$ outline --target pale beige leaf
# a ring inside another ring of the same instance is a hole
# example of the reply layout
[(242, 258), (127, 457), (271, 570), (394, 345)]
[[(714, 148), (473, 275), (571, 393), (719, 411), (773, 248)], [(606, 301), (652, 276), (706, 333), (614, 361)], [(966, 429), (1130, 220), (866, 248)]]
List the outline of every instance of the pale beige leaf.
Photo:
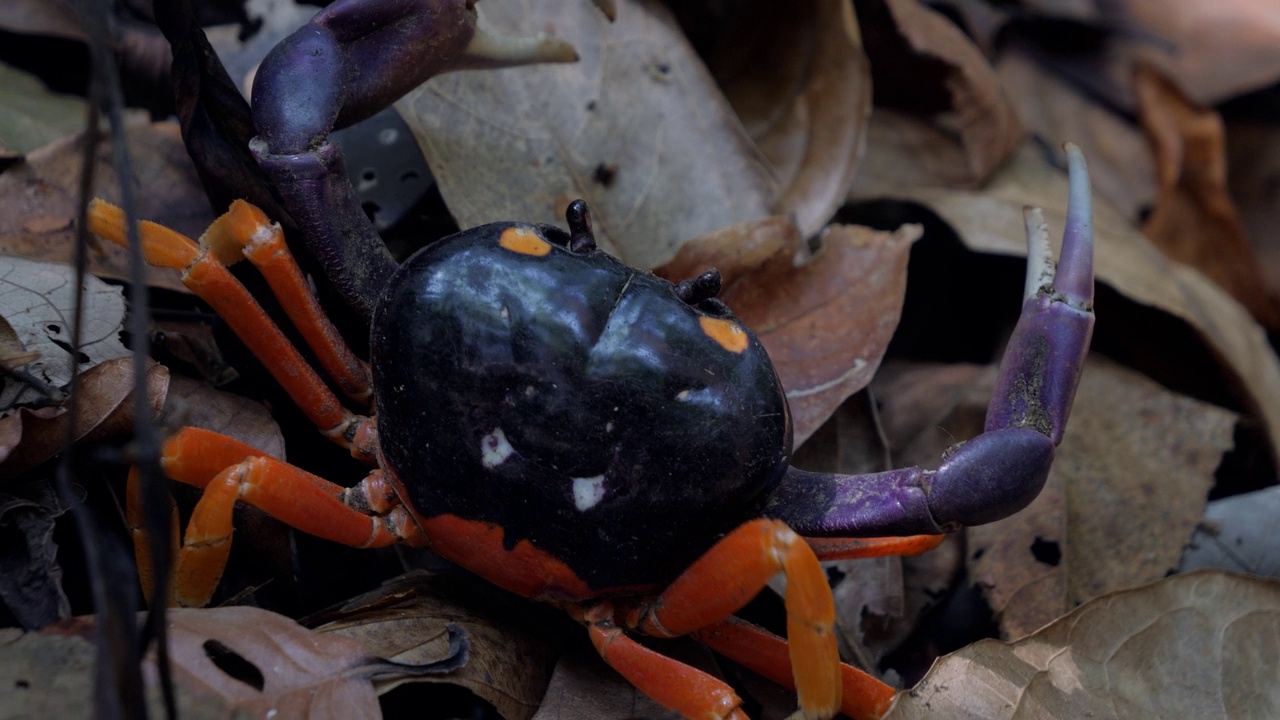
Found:
[(80, 130), (83, 126), (86, 112), (84, 99), (50, 92), (37, 77), (0, 63), (0, 86), (5, 89), (0, 95), (0, 146), (25, 153)]
[[(971, 579), (983, 589), (1006, 636), (1016, 638), (1032, 631), (1080, 604), (1103, 594), (1160, 578), (1178, 566), (1182, 548), (1204, 511), (1205, 501), (1223, 452), (1232, 447), (1235, 415), (1214, 406), (1169, 392), (1143, 376), (1094, 356), (1087, 363), (1069, 423), (1044, 490), (1027, 508), (1004, 520), (969, 529), (969, 568)], [(983, 382), (973, 387), (974, 405), (985, 405), (991, 386)]]
[(996, 720), (1019, 718), (1118, 720), (1132, 718), (1262, 719), (1280, 716), (1280, 683), (1275, 683), (1275, 659), (1280, 656), (1280, 582), (1215, 571), (1199, 571), (1165, 579), (1141, 588), (1119, 592), (1091, 601), (1029, 637), (1010, 644), (987, 639), (940, 659), (916, 687), (902, 694), (886, 718), (893, 720), (975, 719)]
[[(65, 264), (37, 262), (18, 257), (0, 256), (0, 314), (14, 331), (25, 350), (40, 356), (25, 366), (25, 371), (56, 389), (71, 381), (71, 355), (73, 310), (76, 296), (74, 267)], [(118, 337), (124, 322), (125, 306), (121, 289), (107, 284), (90, 274), (84, 277), (84, 310), (78, 369), (84, 371), (103, 361), (131, 354)], [(34, 402), (44, 397), (39, 391), (29, 386), (9, 381), (0, 397), (0, 410), (9, 410), (15, 405)]]
[(230, 436), (278, 459), (285, 460), (285, 442), (279, 426), (264, 405), (248, 398), (214, 389), (206, 383), (176, 375), (171, 378), (170, 390), (164, 405), (165, 420), (169, 425), (195, 426)]
[(432, 80), (396, 104), (415, 134), (437, 178), (446, 204), (462, 228), (504, 219), (563, 224), (563, 209), (576, 197), (588, 200), (600, 246), (632, 265), (647, 268), (668, 261), (684, 241), (728, 224), (767, 216), (776, 191), (764, 163), (711, 77), (663, 5), (655, 1), (619, 3), (617, 20), (610, 24), (591, 3), (569, 0), (526, 4), (508, 0), (486, 0), (478, 9), (497, 30), (507, 34), (530, 34), (551, 29), (578, 49), (578, 63), (447, 74)]

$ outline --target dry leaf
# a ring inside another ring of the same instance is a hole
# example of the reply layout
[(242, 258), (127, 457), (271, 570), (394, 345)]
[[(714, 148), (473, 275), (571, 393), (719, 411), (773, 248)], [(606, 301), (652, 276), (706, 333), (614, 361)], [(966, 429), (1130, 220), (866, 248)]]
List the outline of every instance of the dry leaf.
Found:
[(163, 414), (166, 424), (197, 427), (217, 432), (239, 440), (266, 454), (285, 461), (285, 442), (279, 426), (266, 408), (261, 403), (242, 396), (216, 390), (203, 382), (176, 375), (171, 378), (169, 391), (164, 400)]
[[(1280, 365), (1261, 328), (1226, 292), (1194, 270), (1168, 260), (1106, 202), (1095, 195), (1093, 203), (1096, 240), (1095, 265), (1098, 280), (1143, 305), (1153, 306), (1186, 322), (1210, 347), (1228, 377), (1239, 389), (1243, 407), (1263, 418), (1273, 453), (1280, 452)], [(885, 197), (918, 202), (929, 208), (955, 229), (959, 238), (972, 250), (1005, 255), (1026, 256), (1022, 208), (1029, 205), (1043, 208), (1049, 227), (1062, 227), (1065, 217), (1067, 190), (1065, 173), (1052, 169), (1029, 148), (1000, 170), (982, 190), (971, 191), (915, 186), (881, 187), (865, 197)], [(1167, 352), (1165, 337), (1144, 336), (1143, 341), (1154, 352)], [(1055, 235), (1052, 240), (1056, 249), (1060, 240)]]
[(1280, 80), (1280, 9), (1274, 3), (1249, 0), (1219, 0), (1209, 3), (1192, 0), (1125, 0), (1108, 8), (1131, 30), (1160, 41), (1132, 42), (1126, 48), (1131, 63), (1114, 69), (1117, 74), (1130, 75), (1135, 64), (1149, 64), (1173, 81), (1195, 102), (1211, 106), (1239, 94), (1265, 87)]
[(562, 223), (565, 205), (576, 197), (588, 200), (600, 246), (633, 266), (648, 268), (668, 261), (685, 240), (723, 226), (767, 215), (776, 191), (764, 163), (703, 65), (661, 2), (620, 3), (616, 20), (610, 24), (591, 3), (567, 0), (526, 5), (509, 0), (488, 0), (478, 8), (497, 31), (514, 35), (554, 29), (556, 35), (573, 43), (581, 59), (577, 63), (450, 74), (435, 78), (396, 104), (417, 136), (449, 208), (461, 227), (515, 218), (533, 222)]
[(980, 183), (1019, 148), (1025, 134), (997, 76), (979, 50), (950, 20), (915, 0), (876, 0), (855, 3), (873, 73), (877, 106), (892, 107), (931, 117), (948, 113), (942, 123), (947, 132), (957, 135), (964, 154), (968, 185)]
[[(132, 357), (126, 357), (103, 362), (84, 373), (78, 380), (79, 408), (73, 435), (76, 442), (132, 433), (134, 418)], [(24, 408), (0, 420), (0, 478), (14, 477), (39, 464), (61, 451), (66, 440), (66, 428), (71, 419), (65, 408), (46, 407), (34, 410)], [(152, 415), (157, 416), (164, 404), (170, 380), (167, 368), (153, 363), (147, 370), (146, 387)]]
[(36, 77), (0, 63), (0, 86), (5, 89), (0, 95), (0, 146), (24, 153), (29, 152), (81, 129), (84, 123), (86, 102), (81, 98), (53, 93)]
[(1136, 80), (1141, 122), (1153, 147), (1157, 164), (1160, 195), (1142, 230), (1169, 257), (1199, 269), (1238, 299), (1264, 326), (1280, 330), (1280, 299), (1265, 286), (1239, 215), (1227, 190), (1224, 131), (1221, 118), (1215, 111), (1190, 104), (1167, 80), (1148, 68), (1140, 66)]
[(69, 617), (71, 613), (70, 602), (62, 587), (62, 570), (57, 559), (58, 546), (54, 539), (55, 520), (67, 510), (48, 478), (36, 478), (25, 482), (6, 484), (0, 494), (0, 545), (0, 599), (21, 627), (32, 630)]
[[(1215, 406), (1174, 394), (1139, 374), (1094, 356), (1086, 364), (1068, 427), (1043, 492), (1026, 509), (999, 522), (968, 529), (970, 578), (984, 590), (1005, 636), (1019, 638), (1082, 603), (1110, 592), (1163, 577), (1177, 567), (1182, 548), (1203, 513), (1205, 501), (1222, 454), (1232, 446), (1236, 416)], [(975, 385), (973, 403), (984, 407), (990, 393), (989, 384)]]
[(1089, 163), (1092, 183), (1098, 195), (1106, 198), (1130, 221), (1137, 222), (1155, 203), (1157, 193), (1155, 165), (1149, 144), (1132, 119), (1121, 115), (1035, 61), (1027, 51), (1014, 47), (1002, 53), (996, 67), (998, 73), (1022, 120), (1046, 148), (1053, 148), (1058, 166), (1065, 166), (1065, 152), (1060, 150), (1062, 143), (1069, 140), (1081, 148)]
[(803, 237), (813, 236), (825, 225), (843, 201), (865, 144), (866, 125), (871, 109), (870, 71), (851, 4), (838, 0), (809, 0), (796, 3), (757, 3), (750, 12), (738, 12), (739, 21), (723, 33), (709, 62), (712, 71), (747, 131), (768, 160), (782, 188), (773, 212), (792, 216)]
[(376, 685), (379, 695), (409, 681), (443, 682), (463, 686), (493, 705), (506, 720), (526, 720), (536, 712), (549, 683), (554, 656), (548, 643), (494, 612), (477, 613), (478, 601), (452, 577), (439, 578), (420, 573), (411, 573), (386, 583), (378, 589), (347, 602), (340, 608), (324, 615), (326, 620), (337, 614), (337, 618), (316, 629), (327, 636), (341, 636), (359, 642), (366, 652), (412, 667), (439, 661), (450, 652), (449, 633), (458, 627), (466, 632), (470, 646), (467, 664), (455, 672), (442, 677), (387, 673), (377, 679)]
[(761, 338), (784, 385), (793, 417), (796, 445), (802, 444), (846, 398), (866, 386), (875, 372), (901, 315), (910, 245), (920, 236), (919, 226), (905, 226), (891, 234), (854, 226), (832, 225), (820, 237), (821, 247), (811, 255), (791, 224), (774, 218), (724, 229), (688, 243), (676, 258), (657, 271), (663, 276), (676, 279), (690, 277), (720, 264), (716, 258), (723, 255), (729, 268), (720, 298)]
[(1280, 288), (1280, 213), (1280, 194), (1277, 190), (1280, 173), (1280, 124), (1247, 120), (1228, 121), (1226, 133), (1229, 193), (1238, 206), (1246, 232), (1259, 260), (1259, 270), (1272, 292)]
[[(77, 211), (78, 185), (83, 159), (82, 136), (78, 135), (49, 144), (27, 155), (26, 163), (0, 174), (0, 254), (35, 260), (69, 263), (73, 258), (76, 234), (73, 222)], [(155, 221), (192, 236), (200, 235), (214, 218), (181, 139), (177, 122), (146, 123), (132, 115), (125, 134), (132, 154), (137, 216)], [(127, 250), (108, 243), (99, 243), (100, 247), (90, 253), (89, 272), (102, 277), (120, 280), (130, 279)], [(118, 178), (111, 166), (111, 148), (104, 142), (97, 151), (97, 181), (94, 194), (119, 203)], [(147, 267), (143, 273), (149, 285), (187, 292), (177, 271)]]
[(1129, 718), (1264, 718), (1280, 716), (1280, 685), (1275, 682), (1275, 658), (1280, 656), (1280, 582), (1214, 571), (1199, 571), (1095, 599), (1033, 635), (1011, 644), (987, 639), (940, 659), (915, 688), (900, 695), (886, 720), (1040, 718), (1114, 720)]
[[(181, 718), (354, 718), (376, 716), (380, 711), (370, 678), (384, 672), (448, 673), (466, 660), (465, 638), (460, 634), (453, 653), (439, 663), (414, 669), (367, 655), (358, 642), (313, 632), (280, 615), (248, 606), (210, 609), (169, 609), (168, 614), (171, 665)], [(22, 691), (0, 694), (0, 717), (57, 717), (67, 720), (95, 717), (92, 699), (95, 651), (91, 641), (95, 619), (88, 616), (50, 627), (43, 634), (0, 631), (0, 683)], [(151, 711), (161, 714), (153, 652), (144, 668)]]
[(1209, 503), (1202, 522), (1197, 526), (1184, 552), (1179, 570), (1186, 571), (1202, 568), (1214, 568), (1280, 578), (1280, 534), (1276, 534), (1276, 521), (1280, 516), (1280, 487), (1274, 486), (1266, 489), (1220, 499)]

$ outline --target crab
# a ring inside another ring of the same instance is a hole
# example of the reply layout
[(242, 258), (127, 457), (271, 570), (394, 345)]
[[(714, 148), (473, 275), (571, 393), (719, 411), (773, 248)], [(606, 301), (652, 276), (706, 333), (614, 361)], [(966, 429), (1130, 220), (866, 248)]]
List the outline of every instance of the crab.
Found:
[[(691, 718), (746, 718), (730, 685), (637, 643), (632, 633), (666, 637), (693, 635), (731, 659), (797, 691), (800, 717), (880, 718), (895, 698), (894, 689), (839, 660), (834, 633), (834, 604), (820, 560), (924, 553), (950, 531), (1007, 517), (1032, 501), (1043, 486), (1067, 420), (1093, 327), (1092, 241), (1088, 178), (1080, 151), (1069, 145), (1070, 207), (1056, 276), (1043, 220), (1028, 214), (1029, 262), (1023, 311), (1004, 356), (982, 434), (951, 450), (937, 469), (905, 468), (865, 476), (816, 473), (791, 468), (792, 430), (785, 394), (761, 341), (716, 298), (721, 280), (713, 270), (677, 285), (625, 265), (596, 247), (588, 206), (577, 200), (566, 208), (567, 229), (512, 221), (475, 227), (439, 241), (397, 266), (378, 242), (344, 177), (340, 152), (326, 134), (338, 124), (355, 121), (442, 69), (547, 58), (547, 41), (504, 43), (476, 30), (474, 10), (460, 0), (338, 0), (273, 52), (259, 69), (253, 108), (260, 135), (249, 146), (338, 288), (370, 321), (370, 362), (357, 358), (328, 319), (274, 223), (258, 208), (239, 200), (197, 242), (149, 222), (138, 225), (148, 263), (180, 269), (187, 286), (216, 310), (323, 434), (375, 468), (351, 487), (340, 486), (215, 432), (185, 427), (164, 441), (161, 463), (168, 478), (202, 488), (176, 559), (172, 594), (181, 605), (203, 606), (215, 590), (229, 554), (234, 503), (250, 503), (301, 531), (356, 547), (423, 546), (511, 593), (561, 606), (584, 625), (603, 660), (659, 703)], [(344, 400), (336, 396), (227, 268), (243, 258), (255, 265)], [(732, 616), (780, 572), (786, 574), (786, 640)], [(92, 232), (123, 245), (127, 220), (118, 208), (95, 200), (88, 215)], [(139, 525), (137, 474), (129, 478), (129, 518)], [(149, 568), (146, 534), (135, 532), (140, 569)]]

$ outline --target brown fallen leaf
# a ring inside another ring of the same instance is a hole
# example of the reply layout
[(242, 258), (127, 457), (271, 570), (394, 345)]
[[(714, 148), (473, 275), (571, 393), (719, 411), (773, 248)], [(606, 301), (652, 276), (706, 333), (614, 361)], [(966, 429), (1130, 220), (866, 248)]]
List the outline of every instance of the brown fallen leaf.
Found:
[[(855, 226), (831, 225), (821, 234), (819, 249), (811, 254), (791, 223), (772, 219), (726, 228), (688, 243), (676, 258), (656, 271), (671, 280), (692, 277), (719, 263), (716, 258), (723, 255), (729, 268), (720, 297), (761, 338), (782, 380), (793, 416), (796, 444), (801, 445), (844, 400), (870, 382), (896, 327), (905, 290), (906, 266), (911, 244), (920, 236), (919, 226), (905, 226), (891, 234)], [(741, 239), (746, 245), (742, 251), (736, 247)]]
[(1280, 651), (1280, 582), (1217, 571), (1197, 571), (1095, 599), (1028, 637), (1010, 644), (986, 639), (939, 660), (916, 687), (900, 695), (886, 720), (1038, 718), (1116, 720), (1124, 718), (1263, 718), (1280, 716), (1280, 684), (1274, 683), (1274, 659)]
[(576, 197), (588, 200), (600, 246), (633, 266), (648, 268), (668, 261), (684, 241), (714, 229), (769, 214), (777, 190), (762, 159), (713, 80), (664, 6), (654, 2), (619, 4), (617, 19), (610, 24), (592, 4), (571, 0), (538, 3), (536, 7), (509, 0), (486, 0), (479, 10), (496, 30), (509, 34), (530, 34), (553, 27), (557, 36), (575, 44), (580, 60), (575, 63), (478, 72), (458, 72), (435, 78), (396, 103), (427, 157), (448, 207), (461, 227), (514, 218), (535, 222), (562, 223), (564, 207)]
[(193, 426), (228, 435), (280, 460), (285, 460), (285, 442), (279, 426), (266, 407), (258, 402), (242, 396), (217, 390), (206, 383), (177, 375), (170, 377), (169, 391), (165, 397), (162, 417), (167, 425)]
[[(0, 254), (35, 260), (68, 263), (73, 259), (76, 233), (72, 223), (76, 215), (79, 179), (83, 157), (80, 134), (51, 143), (29, 154), (25, 163), (0, 174)], [(125, 131), (133, 157), (133, 168), (139, 218), (154, 220), (194, 237), (201, 234), (213, 218), (175, 122), (148, 123), (132, 115)], [(102, 277), (120, 280), (130, 279), (127, 250), (102, 242), (90, 255), (89, 272)], [(119, 203), (117, 176), (111, 166), (111, 148), (105, 143), (98, 150), (95, 194)], [(147, 267), (143, 273), (149, 285), (187, 292), (177, 271)]]
[[(970, 578), (984, 590), (1005, 636), (1016, 638), (1031, 632), (1079, 604), (1108, 593), (1163, 577), (1178, 566), (1182, 548), (1204, 511), (1205, 502), (1223, 453), (1232, 447), (1236, 415), (1209, 404), (1171, 393), (1143, 376), (1095, 356), (1087, 362), (1069, 424), (1044, 490), (1027, 508), (1004, 520), (968, 529)], [(990, 395), (990, 384), (975, 383), (970, 404), (984, 407)]]
[(375, 687), (381, 695), (408, 681), (442, 682), (465, 687), (494, 706), (505, 720), (527, 720), (537, 711), (550, 680), (555, 655), (548, 641), (510, 622), (503, 613), (478, 611), (480, 600), (453, 578), (441, 578), (418, 572), (401, 576), (324, 614), (325, 624), (316, 629), (326, 636), (341, 636), (358, 642), (369, 653), (412, 667), (438, 661), (450, 653), (450, 628), (461, 628), (468, 636), (469, 654), (467, 664), (455, 672), (441, 676), (386, 673), (376, 678)]
[[(998, 77), (978, 48), (946, 17), (915, 0), (874, 0), (855, 4), (874, 80), (876, 104), (932, 118), (948, 113), (940, 125), (957, 137), (964, 156), (968, 186), (982, 182), (1021, 145), (1025, 133)], [(962, 176), (958, 169), (947, 176)]]
[(736, 13), (736, 21), (720, 35), (708, 66), (753, 140), (766, 157), (780, 185), (780, 195), (773, 209), (774, 214), (792, 216), (803, 237), (813, 236), (828, 222), (843, 200), (864, 148), (867, 121), (871, 110), (870, 68), (862, 49), (859, 28), (850, 3), (833, 0), (808, 0), (790, 3), (758, 3), (749, 11)]
[[(409, 666), (368, 655), (360, 644), (349, 639), (316, 633), (281, 615), (248, 606), (207, 609), (172, 609), (167, 612), (170, 662), (181, 716), (205, 718), (259, 717), (342, 719), (376, 716), (380, 711), (371, 679), (385, 672), (450, 673), (466, 662), (466, 635), (455, 631), (452, 651), (433, 664)], [(0, 679), (24, 692), (0, 694), (0, 713), (7, 717), (59, 717), (68, 720), (94, 717), (92, 698), (95, 653), (91, 640), (95, 619), (87, 616), (49, 627), (43, 634), (0, 634)], [(143, 668), (152, 709), (159, 708), (154, 652)]]
[(1128, 117), (1123, 116), (1034, 59), (1032, 53), (1016, 46), (1003, 51), (995, 67), (1022, 120), (1047, 149), (1051, 149), (1059, 166), (1065, 166), (1066, 160), (1060, 145), (1069, 140), (1080, 147), (1089, 162), (1091, 181), (1098, 195), (1108, 199), (1126, 218), (1135, 223), (1155, 204), (1157, 193), (1157, 178), (1151, 149), (1140, 128)]
[[(131, 433), (134, 421), (132, 357), (106, 361), (90, 369), (78, 378), (79, 410), (73, 432), (76, 442)], [(61, 450), (66, 439), (66, 427), (72, 420), (64, 407), (46, 407), (34, 410), (25, 407), (0, 420), (0, 479), (12, 478), (52, 457)], [(147, 393), (153, 415), (158, 415), (165, 402), (170, 380), (167, 368), (153, 363), (147, 370)]]
[(49, 478), (38, 477), (5, 484), (0, 492), (0, 533), (6, 540), (0, 544), (0, 600), (21, 627), (31, 630), (71, 617), (70, 601), (62, 587), (63, 573), (58, 560), (58, 545), (54, 538), (55, 520), (67, 510)]
[(1280, 227), (1280, 192), (1276, 192), (1280, 169), (1280, 124), (1250, 119), (1228, 119), (1226, 130), (1229, 193), (1239, 208), (1243, 225), (1259, 260), (1259, 270), (1272, 292), (1280, 288), (1280, 234), (1275, 230)]
[[(1280, 365), (1261, 327), (1227, 293), (1194, 269), (1170, 261), (1108, 203), (1095, 195), (1093, 202), (1095, 235), (1095, 267), (1098, 280), (1143, 305), (1154, 307), (1187, 323), (1208, 344), (1244, 408), (1264, 420), (1273, 455), (1280, 451)], [(954, 228), (960, 240), (973, 251), (1025, 257), (1022, 207), (1029, 205), (1043, 208), (1049, 227), (1061, 227), (1065, 217), (1067, 190), (1065, 174), (1047, 165), (1032, 149), (1025, 148), (980, 190), (969, 191), (925, 186), (886, 186), (860, 196), (856, 199), (889, 198), (922, 203)], [(1140, 327), (1131, 332), (1154, 353), (1168, 352), (1167, 338), (1143, 333)], [(1051, 237), (1056, 249), (1060, 238)]]
[(1199, 269), (1239, 300), (1261, 324), (1273, 330), (1280, 329), (1280, 298), (1265, 285), (1236, 207), (1228, 192), (1224, 130), (1221, 118), (1215, 110), (1191, 104), (1167, 79), (1151, 68), (1140, 66), (1135, 80), (1141, 123), (1153, 148), (1157, 165), (1160, 194), (1142, 230), (1169, 257)]
[(1134, 42), (1126, 46), (1127, 65), (1117, 67), (1114, 72), (1131, 76), (1135, 65), (1146, 64), (1154, 67), (1177, 84), (1186, 95), (1198, 104), (1213, 105), (1235, 96), (1270, 85), (1280, 79), (1280, 12), (1274, 4), (1249, 0), (1219, 0), (1210, 4), (1193, 0), (1125, 0), (1111, 5), (1108, 9), (1139, 37), (1155, 38), (1162, 42)]

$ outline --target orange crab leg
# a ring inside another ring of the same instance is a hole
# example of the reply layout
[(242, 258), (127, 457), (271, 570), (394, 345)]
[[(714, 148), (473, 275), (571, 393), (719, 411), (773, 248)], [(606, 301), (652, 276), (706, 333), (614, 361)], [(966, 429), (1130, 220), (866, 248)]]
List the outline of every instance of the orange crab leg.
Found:
[(781, 521), (761, 519), (748, 522), (728, 534), (677, 578), (659, 597), (628, 616), (628, 623), (649, 634), (670, 637), (692, 632), (726, 618), (753, 598), (777, 572), (784, 572), (787, 578), (786, 603), (790, 657), (800, 703), (805, 718), (831, 718), (840, 706), (841, 693), (840, 666), (834, 631), (834, 604), (825, 574), (809, 545)]
[[(142, 508), (140, 473), (135, 466), (129, 471), (126, 489), (126, 523), (131, 535), (139, 578), (145, 601), (149, 604), (152, 602), (152, 592), (155, 588), (151, 544), (145, 525)], [(171, 545), (170, 557), (177, 557), (179, 553), (178, 541), (180, 528), (180, 522), (177, 506), (169, 494), (170, 512), (170, 526), (168, 538)]]
[[(696, 632), (696, 637), (715, 650), (753, 671), (791, 689), (796, 689), (791, 673), (787, 641), (755, 625), (736, 617), (730, 617)], [(840, 712), (855, 720), (879, 720), (889, 708), (896, 694), (894, 689), (857, 668), (841, 663), (842, 697)]]
[[(427, 540), (404, 507), (384, 497), (388, 512), (370, 517), (345, 503), (346, 489), (294, 466), (266, 456), (244, 443), (212, 431), (187, 427), (167, 440), (162, 449), (161, 466), (171, 479), (205, 489), (190, 519), (183, 544), (176, 554), (174, 599), (184, 605), (199, 606), (207, 603), (222, 574), (230, 548), (232, 511), (237, 499), (253, 505), (302, 532), (356, 547), (381, 547), (397, 542), (423, 546)], [(140, 560), (150, 557), (150, 544), (144, 534), (134, 533), (135, 553)], [(128, 494), (128, 517), (136, 518), (139, 507), (135, 481)], [(376, 471), (360, 485), (380, 485), (381, 472)]]
[(201, 239), (201, 243), (212, 250), (225, 264), (230, 265), (241, 255), (255, 265), (267, 281), (273, 293), (307, 344), (315, 353), (320, 364), (348, 397), (366, 405), (372, 393), (369, 368), (352, 352), (322, 309), (285, 241), (280, 225), (270, 221), (259, 208), (242, 200), (235, 200), (227, 212), (214, 221)]
[(946, 535), (914, 535), (916, 536), (870, 538), (822, 538), (808, 537), (804, 538), (820, 560), (856, 559), (889, 556), (906, 556), (917, 555), (935, 548), (945, 539)]
[(612, 607), (604, 603), (587, 611), (585, 618), (593, 644), (603, 659), (639, 690), (663, 706), (688, 718), (713, 718), (729, 720), (748, 720), (739, 707), (741, 700), (726, 683), (704, 672), (643, 646), (628, 636), (612, 622)]
[[(367, 419), (355, 415), (345, 408), (249, 293), (211, 251), (198, 248), (190, 239), (156, 224), (138, 223), (144, 251), (149, 263), (170, 267), (183, 263), (183, 283), (211, 306), (263, 364), (314, 424), (332, 439), (345, 447), (351, 447), (351, 439)], [(117, 244), (125, 244), (123, 212), (102, 200), (94, 200), (89, 207), (89, 226), (91, 231)]]

